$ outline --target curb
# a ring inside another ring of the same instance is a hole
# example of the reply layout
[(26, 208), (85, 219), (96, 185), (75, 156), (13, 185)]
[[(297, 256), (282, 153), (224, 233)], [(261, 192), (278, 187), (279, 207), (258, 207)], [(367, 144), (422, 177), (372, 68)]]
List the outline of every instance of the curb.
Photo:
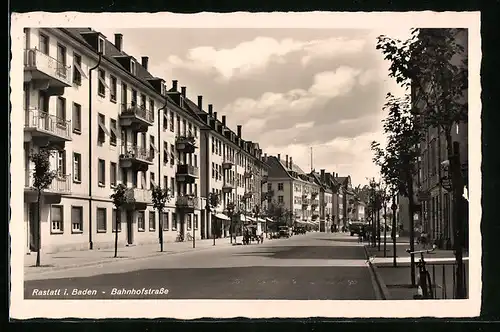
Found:
[(374, 278), (376, 285), (378, 289), (378, 292), (383, 300), (389, 300), (391, 299), (390, 294), (387, 287), (379, 273), (378, 273), (376, 265), (374, 264), (370, 261), (370, 257), (367, 249), (366, 246), (363, 246), (365, 253), (365, 254), (370, 271)]
[(33, 275), (38, 274), (36, 275), (55, 272), (68, 270), (76, 268), (85, 267), (98, 266), (104, 264), (120, 262), (127, 261), (131, 261), (149, 258), (162, 256), (163, 255), (173, 255), (180, 254), (188, 252), (205, 250), (217, 248), (218, 247), (210, 246), (209, 247), (199, 248), (193, 248), (186, 250), (174, 252), (170, 252), (166, 251), (162, 252), (155, 252), (157, 253), (136, 257), (116, 258), (112, 258), (104, 260), (96, 261), (85, 263), (75, 264), (58, 267), (54, 267), (46, 269), (42, 271), (38, 271), (38, 269), (35, 269), (31, 272), (26, 272), (26, 266), (24, 267), (25, 271), (25, 276)]

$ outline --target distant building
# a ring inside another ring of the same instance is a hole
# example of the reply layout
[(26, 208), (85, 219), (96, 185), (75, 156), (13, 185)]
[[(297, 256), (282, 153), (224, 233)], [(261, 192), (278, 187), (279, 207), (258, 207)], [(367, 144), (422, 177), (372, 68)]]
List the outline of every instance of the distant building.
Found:
[(339, 185), (339, 191), (338, 195), (339, 199), (339, 210), (340, 226), (347, 226), (349, 221), (354, 220), (355, 210), (355, 194), (353, 190), (350, 176), (342, 177), (338, 177), (338, 174), (335, 178), (335, 180)]

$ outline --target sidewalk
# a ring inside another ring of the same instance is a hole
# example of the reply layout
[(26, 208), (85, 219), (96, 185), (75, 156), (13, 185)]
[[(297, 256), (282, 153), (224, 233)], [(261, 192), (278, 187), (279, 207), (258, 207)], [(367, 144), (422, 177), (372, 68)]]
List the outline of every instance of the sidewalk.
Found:
[[(375, 248), (366, 244), (365, 247), (366, 253), (378, 284), (382, 293), (387, 300), (407, 300), (412, 299), (417, 292), (416, 287), (411, 287), (410, 256), (405, 250), (409, 248), (409, 243), (397, 243), (396, 254), (397, 267), (393, 267), (393, 243), (387, 243), (386, 257), (384, 257), (383, 243), (381, 246), (381, 251), (378, 251), (378, 244)], [(454, 276), (455, 266), (454, 267), (455, 257), (452, 250), (435, 250), (434, 252), (424, 255), (427, 264), (427, 268), (431, 276), (432, 283), (435, 285), (434, 290), (436, 299), (452, 299), (455, 280)], [(468, 270), (468, 257), (464, 255), (466, 274)], [(421, 250), (419, 245), (415, 245), (415, 250)], [(419, 261), (419, 257), (415, 257), (415, 261)], [(418, 276), (418, 268), (416, 268), (416, 276)]]
[[(214, 248), (229, 247), (232, 245), (229, 238), (216, 239), (216, 246), (213, 246), (213, 239), (196, 240), (194, 249), (192, 241), (178, 242), (170, 242), (164, 243), (163, 252), (160, 252), (160, 248), (158, 243), (124, 247), (118, 247), (118, 258), (114, 258), (114, 248), (109, 248), (97, 250), (87, 250), (62, 252), (41, 254), (41, 267), (35, 267), (36, 257), (36, 252), (29, 255), (25, 255), (24, 264), (24, 273), (28, 275), (41, 272), (63, 270), (75, 267), (90, 266), (95, 266), (116, 261), (144, 259), (150, 257), (183, 253), (187, 252), (205, 250)], [(237, 242), (241, 243), (242, 239), (238, 237)]]

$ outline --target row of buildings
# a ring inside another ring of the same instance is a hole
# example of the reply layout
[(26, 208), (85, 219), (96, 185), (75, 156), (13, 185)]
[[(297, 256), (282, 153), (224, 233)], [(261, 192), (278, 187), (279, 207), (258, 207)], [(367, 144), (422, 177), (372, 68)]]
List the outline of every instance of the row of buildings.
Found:
[[(211, 104), (205, 105), (201, 96), (194, 102), (188, 98), (186, 88), (173, 79), (170, 86), (161, 78), (153, 76), (148, 70), (148, 57), (144, 56), (139, 61), (125, 52), (123, 35), (115, 34), (113, 43), (100, 33), (89, 28), (25, 28), (24, 33), (24, 222), (26, 233), (26, 251), (35, 250), (39, 240), (42, 250), (49, 252), (100, 248), (113, 245), (113, 231), (118, 230), (120, 245), (131, 245), (158, 242), (158, 231), (163, 231), (165, 241), (175, 241), (190, 234), (197, 238), (225, 237), (229, 232), (230, 218), (227, 207), (231, 204), (236, 210), (229, 214), (243, 222), (263, 224), (267, 219), (264, 212), (270, 204), (277, 204), (293, 211), (295, 221), (320, 222), (324, 231), (328, 224), (347, 221), (353, 195), (349, 176), (341, 178), (334, 174), (312, 172), (306, 175), (293, 161), (265, 155), (258, 143), (243, 139), (241, 124), (235, 132), (226, 125), (226, 115), (218, 115)], [(53, 151), (50, 162), (57, 176), (42, 194), (41, 209), (37, 208), (37, 193), (34, 187), (34, 166), (31, 156), (43, 147)], [(170, 189), (171, 198), (161, 216), (153, 209), (151, 191), (155, 185)], [(115, 211), (110, 195), (118, 184), (126, 184), (130, 201), (125, 209)], [(219, 205), (211, 206), (212, 195), (219, 197)], [(42, 235), (38, 240), (38, 226)], [(41, 223), (37, 224), (39, 210)]]
[[(425, 231), (441, 248), (452, 248), (454, 241), (454, 231), (452, 215), (453, 205), (453, 193), (448, 191), (445, 187), (446, 181), (446, 166), (448, 158), (446, 138), (443, 128), (428, 128), (425, 133), (422, 141), (419, 146), (421, 153), (417, 163), (417, 169), (414, 181), (415, 194), (413, 198), (417, 208), (414, 218), (414, 225), (417, 230)], [(468, 187), (468, 122), (461, 122), (452, 127), (451, 133), (452, 141), (459, 143), (461, 169), (465, 186)], [(459, 66), (468, 53), (468, 31), (464, 29), (451, 29), (456, 42), (464, 48), (463, 54), (457, 54), (452, 60), (454, 65)], [(404, 232), (408, 233), (409, 227), (408, 198), (399, 196), (399, 216)], [(420, 91), (412, 84), (412, 102), (414, 107), (421, 110), (425, 109), (425, 103)], [(464, 103), (467, 103), (467, 93), (466, 91)], [(426, 29), (421, 29), (421, 33), (426, 33)], [(420, 116), (425, 116), (425, 112), (420, 112)], [(469, 229), (466, 224), (465, 230)]]

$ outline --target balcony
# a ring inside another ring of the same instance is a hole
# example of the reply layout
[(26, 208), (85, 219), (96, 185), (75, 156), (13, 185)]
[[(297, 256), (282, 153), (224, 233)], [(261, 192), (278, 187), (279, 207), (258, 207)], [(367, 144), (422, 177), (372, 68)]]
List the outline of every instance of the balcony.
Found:
[(199, 176), (199, 168), (191, 165), (183, 164), (178, 164), (177, 166), (176, 175), (176, 179), (178, 182), (193, 183), (194, 183)]
[(253, 174), (251, 170), (246, 170), (244, 173), (244, 178), (251, 178)]
[(197, 210), (199, 206), (199, 202), (198, 197), (191, 195), (181, 195), (183, 196), (178, 196), (176, 200), (176, 208), (180, 210), (185, 213), (193, 213), (196, 208)]
[(302, 204), (303, 206), (307, 206), (310, 205), (310, 200), (306, 198), (303, 198), (302, 200)]
[(263, 175), (261, 179), (261, 184), (264, 184), (268, 182), (268, 175)]
[(319, 200), (314, 199), (312, 200), (311, 201), (311, 206), (314, 208), (318, 207), (319, 203)]
[[(61, 199), (61, 195), (67, 195), (71, 194), (71, 175), (63, 174), (58, 174), (52, 181), (48, 188), (43, 190), (42, 195), (42, 199), (44, 204), (59, 204)], [(36, 202), (37, 196), (37, 190), (33, 187), (34, 183), (34, 171), (26, 172), (25, 181), (25, 186), (24, 190), (26, 202)]]
[(142, 132), (148, 132), (148, 127), (154, 125), (154, 115), (153, 111), (149, 110), (142, 106), (140, 106), (135, 103), (129, 104), (120, 104), (121, 110), (119, 116), (120, 125), (123, 127), (130, 127), (133, 131)]
[(227, 182), (228, 183), (224, 183), (222, 189), (223, 193), (231, 193), (233, 189), (233, 185), (232, 184)]
[(24, 141), (25, 142), (33, 141), (39, 145), (44, 146), (50, 143), (64, 143), (72, 140), (71, 135), (71, 121), (63, 119), (37, 109), (25, 110)]
[(318, 192), (312, 192), (311, 194), (311, 198), (316, 198), (318, 194)]
[(188, 153), (194, 153), (197, 147), (196, 144), (196, 140), (194, 136), (190, 135), (185, 135), (181, 136), (177, 136), (176, 139), (176, 149), (181, 152)]
[(132, 210), (145, 210), (148, 204), (152, 204), (152, 195), (150, 190), (143, 189), (137, 188), (128, 188), (125, 194), (127, 203), (126, 202), (125, 208)]
[(148, 149), (136, 146), (121, 146), (120, 159), (120, 167), (125, 168), (131, 168), (135, 170), (142, 171), (146, 171), (153, 162), (154, 155), (152, 155)]
[(233, 166), (234, 165), (234, 161), (232, 157), (225, 156), (223, 160), (222, 167), (224, 169), (231, 169)]
[(24, 51), (24, 82), (28, 82), (33, 81), (45, 87), (45, 90), (50, 89), (54, 92), (59, 91), (53, 95), (63, 95), (65, 87), (69, 87), (72, 85), (71, 74), (71, 67), (58, 60), (47, 55), (36, 49), (29, 49)]
[(253, 192), (249, 191), (245, 192), (243, 196), (245, 199), (249, 199), (253, 197)]

